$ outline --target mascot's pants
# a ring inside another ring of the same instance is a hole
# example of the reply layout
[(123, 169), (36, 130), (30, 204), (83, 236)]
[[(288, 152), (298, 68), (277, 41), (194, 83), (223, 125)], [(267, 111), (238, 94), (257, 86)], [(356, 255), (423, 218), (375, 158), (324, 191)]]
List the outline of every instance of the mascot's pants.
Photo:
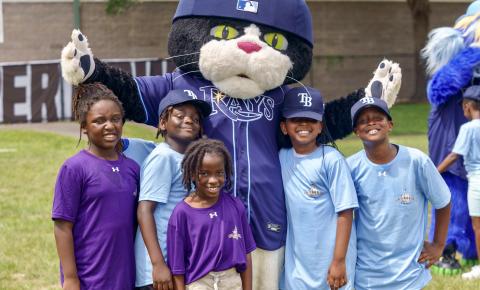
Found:
[[(475, 238), (468, 209), (467, 196), (468, 182), (461, 178), (448, 172), (442, 174), (442, 175), (451, 192), (451, 212), (450, 221), (447, 238), (447, 244), (453, 244), (462, 255), (464, 259), (476, 259), (477, 257), (475, 243)], [(432, 208), (431, 224), (429, 236), (430, 241), (433, 241), (435, 221), (435, 210)]]
[(280, 274), (283, 268), (284, 262), (284, 254), (286, 248), (282, 247), (278, 249), (273, 251), (269, 251), (258, 248), (253, 251), (251, 257), (252, 255), (253, 283), (253, 290), (279, 290), (279, 284)]

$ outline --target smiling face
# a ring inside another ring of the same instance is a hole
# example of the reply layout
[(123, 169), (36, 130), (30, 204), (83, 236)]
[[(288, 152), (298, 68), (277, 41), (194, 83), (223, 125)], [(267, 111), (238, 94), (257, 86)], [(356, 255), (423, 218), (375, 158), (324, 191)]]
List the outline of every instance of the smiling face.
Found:
[(123, 117), (121, 108), (114, 102), (110, 100), (100, 100), (91, 106), (86, 115), (85, 123), (82, 127), (83, 131), (87, 136), (90, 144), (89, 151), (100, 157), (112, 156), (110, 155), (115, 152), (115, 148), (121, 137), (123, 126)]
[(364, 144), (376, 144), (385, 142), (389, 142), (388, 137), (389, 132), (393, 129), (393, 122), (389, 120), (387, 115), (379, 109), (374, 107), (370, 107), (361, 111), (358, 116), (355, 123), (354, 133), (362, 140)]
[(282, 133), (289, 136), (294, 149), (297, 153), (302, 154), (307, 154), (313, 152), (317, 147), (316, 140), (318, 136), (322, 131), (323, 126), (320, 121), (308, 118), (289, 118), (282, 122), (281, 123), (281, 127)]
[(220, 192), (222, 188), (225, 184), (225, 163), (223, 158), (221, 155), (213, 153), (206, 153), (204, 156), (200, 166), (198, 170), (198, 175), (195, 181), (196, 189), (195, 193), (200, 199), (208, 201), (215, 201), (218, 199)]
[(186, 145), (200, 137), (201, 128), (199, 112), (194, 105), (188, 103), (184, 104), (178, 105), (170, 109), (170, 113), (166, 117), (161, 119), (159, 123), (159, 130), (166, 132), (165, 141), (175, 150), (181, 153), (185, 150)]

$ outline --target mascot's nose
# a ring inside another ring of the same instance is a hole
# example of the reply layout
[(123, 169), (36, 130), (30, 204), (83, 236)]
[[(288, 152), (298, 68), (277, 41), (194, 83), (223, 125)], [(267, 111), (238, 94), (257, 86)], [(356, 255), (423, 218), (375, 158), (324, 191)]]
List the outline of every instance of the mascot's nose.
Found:
[(257, 51), (261, 50), (262, 47), (259, 45), (253, 42), (238, 42), (237, 45), (238, 47), (247, 53), (257, 52)]

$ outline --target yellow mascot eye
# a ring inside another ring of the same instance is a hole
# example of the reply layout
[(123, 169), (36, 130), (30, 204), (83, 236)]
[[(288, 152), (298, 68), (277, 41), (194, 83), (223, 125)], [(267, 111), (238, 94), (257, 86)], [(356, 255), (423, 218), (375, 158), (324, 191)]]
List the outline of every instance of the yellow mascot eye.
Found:
[(264, 39), (267, 44), (277, 50), (286, 50), (288, 46), (288, 42), (285, 36), (281, 34), (277, 33), (268, 33), (264, 35)]
[(210, 32), (210, 35), (214, 36), (216, 38), (220, 39), (229, 40), (235, 38), (239, 35), (238, 31), (234, 28), (230, 26), (226, 25), (220, 25), (213, 27)]

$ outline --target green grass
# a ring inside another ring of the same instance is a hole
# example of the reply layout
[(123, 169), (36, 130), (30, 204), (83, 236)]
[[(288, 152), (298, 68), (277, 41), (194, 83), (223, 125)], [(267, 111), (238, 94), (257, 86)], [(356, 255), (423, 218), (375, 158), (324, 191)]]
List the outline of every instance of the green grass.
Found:
[[(50, 219), (50, 214), (54, 187), (57, 171), (65, 159), (79, 150), (85, 143), (76, 148), (76, 138), (60, 136), (52, 133), (43, 133), (15, 130), (0, 130), (0, 167), (2, 171), (0, 175), (0, 290), (35, 289), (59, 289), (58, 276), (58, 263), (53, 234), (53, 224)], [(392, 112), (395, 125), (391, 138), (393, 142), (418, 148), (426, 152), (427, 148), (426, 131), (427, 105), (397, 105)], [(457, 289), (476, 290), (480, 289), (480, 282), (465, 282), (459, 277), (446, 277), (434, 276), (433, 280), (426, 289), (432, 290)], [(124, 136), (135, 137), (154, 140), (155, 129), (128, 123), (124, 128)], [(362, 148), (360, 141), (355, 137), (351, 136), (337, 142), (341, 151), (348, 157)]]

